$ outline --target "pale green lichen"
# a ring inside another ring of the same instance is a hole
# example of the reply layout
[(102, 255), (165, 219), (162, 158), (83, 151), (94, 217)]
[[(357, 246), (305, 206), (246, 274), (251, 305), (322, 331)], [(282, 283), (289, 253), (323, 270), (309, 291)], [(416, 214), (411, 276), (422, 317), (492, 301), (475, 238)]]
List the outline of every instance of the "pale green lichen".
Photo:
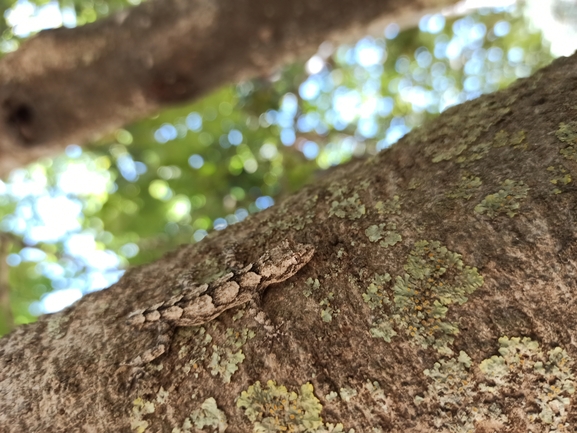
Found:
[(355, 188), (356, 191), (361, 190), (365, 191), (371, 186), (371, 182), (367, 180), (362, 180)]
[(137, 433), (144, 433), (149, 425), (148, 421), (143, 419), (144, 416), (155, 412), (155, 405), (151, 402), (143, 399), (139, 397), (133, 401), (133, 405), (130, 418), (130, 428)]
[(252, 339), (255, 335), (252, 330), (244, 329), (237, 331), (229, 327), (226, 331), (226, 341), (222, 346), (212, 345), (213, 352), (209, 366), (212, 375), (220, 375), (222, 379), (223, 383), (230, 383), (231, 377), (238, 369), (238, 365), (244, 361), (245, 357), (241, 349), (248, 339)]
[(321, 310), (321, 317), (323, 321), (328, 322), (332, 321), (332, 316), (333, 310), (330, 306), (330, 302), (334, 297), (333, 293), (331, 292), (330, 292), (328, 297), (323, 299), (319, 302), (319, 304), (322, 308), (324, 306), (325, 308)]
[(369, 306), (372, 310), (373, 309), (384, 306), (382, 304), (390, 304), (389, 297), (385, 294), (384, 289), (385, 285), (391, 281), (391, 276), (387, 273), (381, 275), (376, 273), (366, 292), (362, 296), (364, 300)]
[(401, 241), (402, 239), (401, 235), (395, 231), (396, 229), (396, 224), (390, 222), (381, 224), (369, 226), (365, 231), (365, 233), (369, 239), (370, 242), (376, 242), (381, 240), (380, 245), (385, 248), (389, 246), (392, 246)]
[[(450, 147), (439, 150), (436, 147), (434, 150), (435, 154), (432, 159), (432, 162), (437, 163), (441, 161), (447, 161), (457, 157), (456, 161), (462, 163), (471, 160), (480, 159), (476, 156), (480, 151), (477, 149), (489, 147), (485, 144), (477, 145), (469, 149), (469, 146), (473, 144), (480, 136), (484, 129), (477, 125), (470, 125), (472, 126), (461, 131), (461, 136), (450, 142)], [(469, 156), (464, 155), (467, 150), (469, 150)]]
[(320, 287), (320, 283), (318, 279), (314, 279), (314, 280), (310, 277), (305, 281), (306, 287), (303, 291), (304, 296), (307, 297), (311, 296), (313, 292), (318, 290)]
[[(316, 433), (344, 433), (344, 428), (342, 424), (340, 423), (336, 424), (327, 423), (326, 425), (322, 426), (318, 429), (317, 428)], [(349, 429), (348, 433), (355, 433), (355, 429)]]
[[(370, 332), (373, 337), (382, 338), (388, 342), (396, 335), (395, 325), (423, 347), (435, 347), (440, 353), (452, 353), (448, 347), (453, 341), (453, 336), (458, 333), (458, 325), (444, 320), (451, 304), (462, 304), (467, 301), (467, 297), (483, 284), (483, 280), (476, 269), (464, 265), (459, 254), (450, 251), (437, 241), (418, 241), (408, 257), (405, 265), (406, 275), (396, 277), (393, 289), (393, 303), (383, 288), (391, 279), (387, 273), (372, 282), (363, 297), (368, 306), (383, 316), (374, 321)], [(387, 316), (383, 309), (388, 305), (392, 316)]]
[(386, 396), (384, 391), (378, 381), (372, 381), (368, 380), (364, 385), (364, 387), (369, 393), (372, 399), (376, 401), (385, 410), (387, 409), (386, 404)]
[(506, 131), (502, 130), (499, 130), (495, 135), (493, 139), (493, 146), (497, 148), (507, 146), (508, 144), (509, 135)]
[(178, 366), (176, 367), (181, 369), (187, 374), (194, 370), (194, 376), (198, 378), (198, 370), (200, 366), (206, 358), (207, 354), (207, 349), (212, 341), (212, 336), (206, 332), (205, 327), (191, 327), (189, 328), (183, 328), (179, 331), (183, 337), (192, 342), (192, 345), (182, 345), (179, 350), (178, 357), (182, 359), (188, 356), (190, 357), (182, 367)]
[(556, 187), (550, 191), (553, 194), (560, 194), (564, 191), (561, 188), (567, 185), (572, 182), (572, 178), (570, 173), (562, 166), (558, 166), (557, 168), (553, 166), (549, 166), (547, 169), (554, 177), (549, 181)]
[[(301, 230), (313, 222), (316, 215), (316, 206), (318, 199), (318, 195), (317, 195), (307, 197), (303, 202), (302, 196), (295, 196), (288, 199), (283, 202), (278, 209), (278, 218), (267, 222), (268, 227), (272, 229), (287, 230), (292, 229)], [(296, 202), (300, 204), (301, 213), (295, 214)]]
[(567, 145), (566, 147), (560, 150), (560, 152), (564, 157), (566, 159), (573, 160), (577, 160), (577, 121), (571, 121), (566, 123), (561, 122), (557, 131), (556, 130), (556, 135), (559, 140)]
[(500, 347), (499, 352), (501, 356), (494, 356), (481, 362), (479, 367), (486, 377), (494, 385), (482, 387), (482, 391), (498, 396), (509, 393), (517, 388), (519, 381), (523, 381), (530, 389), (535, 402), (540, 409), (539, 413), (529, 413), (529, 419), (530, 423), (541, 423), (549, 425), (554, 431), (565, 424), (567, 413), (571, 403), (571, 396), (575, 391), (575, 377), (572, 371), (573, 363), (565, 350), (557, 347), (545, 353), (539, 348), (539, 344), (527, 337), (522, 339), (518, 337), (511, 338), (503, 337), (499, 339)]
[(481, 214), (485, 214), (491, 218), (493, 218), (500, 214), (504, 213), (510, 217), (516, 216), (522, 202), (527, 196), (529, 188), (523, 181), (519, 181), (519, 182), (508, 179), (501, 183), (501, 189), (496, 193), (488, 195), (475, 207), (475, 212)]
[(185, 419), (181, 427), (177, 427), (172, 429), (171, 433), (188, 433), (197, 432), (204, 429), (206, 427), (211, 427), (210, 431), (213, 432), (224, 433), (228, 426), (227, 418), (224, 412), (219, 409), (214, 398), (210, 397), (205, 400), (201, 405), (199, 409), (192, 411), (191, 415)]
[(352, 220), (358, 219), (366, 214), (366, 209), (364, 205), (361, 201), (358, 194), (354, 193), (351, 197), (346, 198), (339, 201), (335, 200), (331, 202), (331, 207), (329, 211), (329, 216), (335, 216), (339, 218), (346, 218)]
[(314, 394), (313, 384), (307, 383), (300, 387), (300, 393), (289, 392), (285, 386), (277, 385), (275, 381), (268, 380), (266, 388), (262, 388), (259, 380), (240, 395), (237, 401), (237, 407), (245, 409), (244, 413), (253, 424), (253, 432), (267, 433), (286, 432), (297, 432), (318, 433), (326, 431), (321, 415), (322, 406)]
[(432, 159), (432, 163), (437, 163), (442, 161), (446, 161), (450, 160), (456, 156), (458, 156), (467, 149), (467, 144), (459, 144), (459, 145), (442, 150), (437, 153)]
[(491, 147), (490, 143), (483, 142), (473, 146), (470, 148), (466, 155), (459, 156), (456, 160), (457, 163), (462, 164), (468, 163), (479, 160), (485, 157), (488, 153)]
[(388, 343), (390, 343), (392, 338), (399, 334), (394, 330), (393, 323), (389, 320), (385, 318), (382, 318), (372, 323), (372, 327), (370, 331), (371, 336), (375, 338), (381, 338)]
[[(427, 400), (431, 403), (439, 405), (440, 409), (435, 415), (436, 426), (446, 428), (452, 432), (474, 433), (478, 421), (492, 420), (503, 432), (509, 420), (508, 414), (518, 417), (518, 412), (526, 413), (525, 426), (528, 431), (538, 431), (546, 433), (567, 432), (570, 426), (567, 420), (568, 410), (571, 404), (571, 397), (575, 391), (575, 378), (572, 370), (574, 364), (565, 350), (557, 347), (544, 354), (537, 343), (529, 338), (515, 338), (501, 337), (499, 341), (500, 346), (499, 355), (483, 360), (478, 366), (481, 376), (476, 371), (469, 356), (465, 352), (461, 352), (457, 360), (453, 358), (437, 362), (432, 369), (423, 372), (431, 381), (425, 396), (416, 396), (414, 400), (415, 404), (421, 404)], [(510, 398), (523, 389), (524, 399)], [(534, 405), (526, 405), (528, 401), (534, 402)]]
[(353, 397), (357, 396), (358, 392), (355, 389), (348, 386), (339, 389), (339, 394), (342, 400), (346, 402), (350, 402)]
[(168, 390), (167, 392), (163, 387), (160, 387), (159, 392), (158, 390), (157, 395), (156, 402), (160, 404), (165, 404), (168, 398), (169, 394)]
[(484, 281), (475, 268), (464, 265), (459, 254), (450, 251), (437, 241), (418, 241), (411, 252), (404, 267), (407, 273), (403, 277), (397, 276), (393, 289), (394, 294), (395, 320), (406, 332), (424, 347), (432, 346), (443, 352), (451, 351), (446, 346), (454, 341), (452, 336), (459, 332), (456, 324), (444, 321), (449, 306), (456, 303), (461, 305), (467, 301), (467, 295), (473, 293)]
[(232, 318), (233, 322), (234, 322), (241, 319), (244, 315), (245, 311), (244, 309), (239, 309), (236, 314), (234, 314)]
[(202, 430), (206, 426), (211, 427), (215, 427), (219, 433), (223, 433), (228, 426), (227, 422), (227, 418), (224, 412), (218, 409), (215, 399), (211, 397), (203, 401), (200, 408), (192, 412), (190, 418), (195, 427)]
[(451, 191), (446, 193), (446, 197), (454, 199), (463, 199), (467, 200), (471, 198), (476, 191), (482, 184), (482, 182), (479, 177), (474, 176), (470, 175), (471, 176), (462, 176), (461, 180), (455, 189)]
[(70, 321), (71, 319), (69, 315), (65, 315), (62, 313), (58, 313), (48, 317), (47, 326), (47, 331), (49, 336), (53, 339), (58, 339), (62, 338), (66, 335)]
[(325, 399), (330, 402), (331, 401), (336, 400), (334, 399), (338, 398), (338, 393), (334, 391), (331, 391), (329, 394), (325, 395)]
[(401, 212), (401, 201), (399, 196), (395, 195), (393, 198), (385, 201), (379, 201), (375, 204), (375, 208), (379, 214), (384, 214), (388, 215), (395, 214), (399, 215)]
[(331, 308), (333, 307), (328, 307), (321, 309), (321, 318), (323, 321), (328, 323), (333, 321), (333, 314), (335, 311)]
[[(475, 400), (478, 394), (475, 381), (470, 370), (472, 362), (470, 358), (465, 352), (461, 351), (458, 358), (443, 359), (435, 363), (433, 368), (425, 370), (424, 373), (431, 381), (427, 391), (424, 396), (415, 396), (414, 402), (417, 406), (428, 399), (434, 404), (438, 404), (439, 408), (435, 415), (434, 425), (438, 428), (443, 427), (454, 433), (474, 433), (476, 422), (487, 417), (488, 413), (485, 409), (477, 406)], [(497, 421), (503, 421), (498, 409)]]
[(331, 302), (334, 298), (334, 292), (329, 292), (326, 298), (320, 301), (319, 306), (324, 307), (321, 311), (321, 317), (324, 322), (331, 322), (333, 318), (333, 315), (336, 315), (340, 313), (340, 309), (336, 309), (332, 306)]
[(329, 215), (352, 220), (358, 219), (362, 217), (366, 214), (366, 209), (359, 197), (358, 191), (366, 190), (370, 183), (366, 181), (355, 186), (352, 190), (352, 196), (348, 186), (343, 186), (336, 182), (331, 183), (327, 189), (333, 194), (329, 200), (330, 204)]
[(497, 148), (507, 146), (511, 146), (514, 148), (521, 148), (526, 149), (527, 146), (525, 141), (526, 137), (526, 132), (523, 130), (518, 131), (510, 136), (506, 131), (500, 129), (495, 135), (493, 141), (493, 147)]
[(316, 214), (316, 204), (318, 199), (318, 195), (314, 195), (306, 200), (303, 205), (303, 214), (294, 216), (292, 223), (295, 230), (301, 230), (313, 222)]
[(406, 187), (410, 190), (414, 190), (418, 188), (421, 184), (422, 183), (415, 178), (412, 178), (409, 182), (408, 187)]

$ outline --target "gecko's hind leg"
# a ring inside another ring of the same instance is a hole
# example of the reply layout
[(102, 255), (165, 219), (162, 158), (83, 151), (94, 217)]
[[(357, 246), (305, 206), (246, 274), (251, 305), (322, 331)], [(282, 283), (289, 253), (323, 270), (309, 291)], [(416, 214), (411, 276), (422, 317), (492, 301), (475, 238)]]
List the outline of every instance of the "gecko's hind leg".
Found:
[(145, 351), (134, 359), (129, 365), (140, 366), (149, 363), (153, 361), (165, 353), (169, 348), (174, 332), (174, 327), (171, 325), (165, 322), (158, 321), (149, 326), (155, 328), (157, 332), (157, 336), (154, 347)]

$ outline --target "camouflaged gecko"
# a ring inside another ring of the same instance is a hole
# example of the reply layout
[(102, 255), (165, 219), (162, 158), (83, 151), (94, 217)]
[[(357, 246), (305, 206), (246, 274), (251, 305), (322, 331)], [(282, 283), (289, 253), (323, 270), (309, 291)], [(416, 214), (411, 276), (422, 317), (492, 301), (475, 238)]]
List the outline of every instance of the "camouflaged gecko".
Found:
[(243, 304), (262, 294), (268, 286), (281, 282), (295, 275), (313, 256), (315, 249), (311, 244), (290, 244), (285, 241), (261, 256), (255, 263), (248, 265), (237, 271), (233, 271), (207, 284), (182, 284), (186, 287), (181, 293), (168, 299), (143, 309), (136, 310), (130, 314), (127, 321), (129, 325), (138, 328), (149, 326), (157, 326), (159, 330), (159, 336), (157, 345), (154, 349), (148, 350), (130, 364), (137, 365), (150, 362), (164, 353), (176, 327), (187, 326), (199, 326), (212, 320), (227, 310)]

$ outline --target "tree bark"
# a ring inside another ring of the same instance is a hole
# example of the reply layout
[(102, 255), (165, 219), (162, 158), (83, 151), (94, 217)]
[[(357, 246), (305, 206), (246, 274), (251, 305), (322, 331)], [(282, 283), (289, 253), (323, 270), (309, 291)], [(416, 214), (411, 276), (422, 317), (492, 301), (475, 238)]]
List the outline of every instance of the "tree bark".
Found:
[(377, 20), (406, 19), (429, 8), (441, 8), (457, 0), (341, 0), (337, 3), (329, 0), (298, 0), (292, 1), (272, 0), (150, 0), (136, 7), (89, 25), (72, 29), (63, 28), (41, 32), (12, 54), (5, 56), (0, 62), (0, 176), (7, 174), (10, 169), (61, 149), (72, 142), (82, 144), (116, 128), (156, 112), (160, 108), (196, 98), (223, 84), (266, 74), (290, 60), (314, 53), (320, 43), (344, 34), (358, 32)]
[[(448, 110), (430, 124), (411, 133), (394, 146), (372, 158), (347, 164), (275, 207), (146, 266), (132, 269), (112, 288), (86, 296), (73, 307), (18, 329), (0, 341), (0, 432), (140, 431), (162, 432), (214, 431), (241, 432), (258, 431), (453, 432), (571, 432), (577, 423), (574, 388), (577, 354), (577, 238), (576, 234), (577, 192), (572, 178), (577, 172), (577, 56), (556, 60), (552, 65), (502, 91)], [(259, 257), (284, 243), (313, 245), (313, 258), (290, 279), (269, 287), (260, 298), (229, 310), (202, 326), (178, 328), (160, 357), (141, 357), (155, 346), (156, 331), (149, 327), (136, 328), (126, 321), (132, 311), (156, 306), (194, 283), (212, 282), (229, 270), (232, 256), (239, 266), (256, 263)]]

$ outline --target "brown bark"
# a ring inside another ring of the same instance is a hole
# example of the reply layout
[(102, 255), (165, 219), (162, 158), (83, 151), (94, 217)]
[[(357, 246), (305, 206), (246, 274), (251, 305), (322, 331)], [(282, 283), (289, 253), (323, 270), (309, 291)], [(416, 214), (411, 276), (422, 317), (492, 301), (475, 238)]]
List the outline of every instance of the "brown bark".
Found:
[[(130, 270), (114, 287), (88, 296), (62, 313), (46, 316), (0, 340), (0, 432), (142, 431), (153, 432), (192, 431), (225, 416), (229, 433), (253, 431), (253, 422), (293, 424), (294, 431), (330, 431), (330, 424), (343, 423), (344, 431), (425, 432), (449, 431), (520, 432), (572, 431), (577, 422), (577, 407), (572, 390), (577, 357), (577, 243), (576, 228), (577, 191), (571, 178), (577, 176), (577, 56), (564, 58), (506, 90), (450, 109), (429, 125), (419, 129), (374, 158), (345, 165), (281, 204), (192, 246), (185, 247), (152, 264)], [(130, 312), (169, 298), (180, 287), (177, 281), (210, 281), (226, 270), (225, 259), (234, 250), (237, 262), (250, 263), (283, 240), (315, 245), (316, 251), (311, 261), (293, 277), (268, 289), (261, 300), (226, 312), (203, 327), (179, 328), (165, 354), (139, 368), (126, 364), (155, 344), (153, 330), (134, 331), (125, 321)], [(323, 430), (319, 428), (317, 398), (322, 406)], [(209, 411), (213, 403), (224, 413)]]
[(13, 242), (12, 236), (8, 234), (2, 234), (0, 237), (0, 329), (6, 330), (2, 333), (6, 333), (14, 328), (14, 316), (13, 318), (10, 296), (9, 267), (6, 260)]
[(73, 29), (62, 28), (43, 32), (0, 61), (0, 176), (5, 175), (10, 169), (56, 151), (71, 143), (83, 143), (123, 125), (151, 114), (163, 107), (195, 98), (223, 84), (269, 73), (287, 61), (313, 53), (322, 41), (363, 29), (376, 20), (401, 18), (420, 13), (426, 8), (439, 8), (457, 0), (314, 0), (150, 0), (134, 8), (89, 25)]

